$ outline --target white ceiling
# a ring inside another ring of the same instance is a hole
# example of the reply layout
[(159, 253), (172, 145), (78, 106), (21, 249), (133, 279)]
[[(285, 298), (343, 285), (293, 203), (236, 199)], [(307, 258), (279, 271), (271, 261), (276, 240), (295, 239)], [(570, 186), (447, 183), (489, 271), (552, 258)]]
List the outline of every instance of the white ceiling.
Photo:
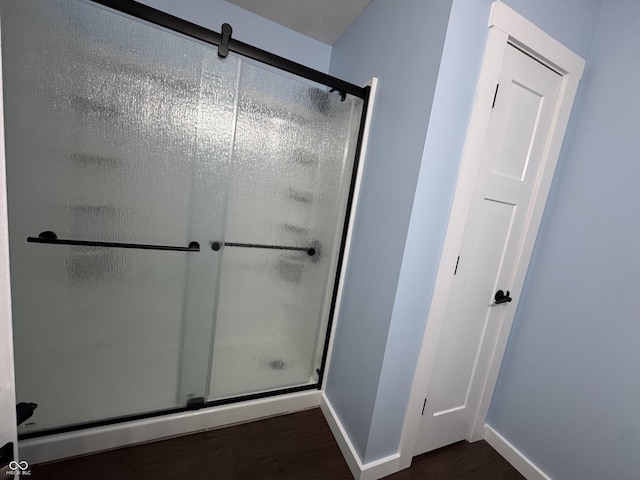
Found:
[(372, 0), (228, 0), (229, 2), (282, 25), (331, 46), (337, 40)]

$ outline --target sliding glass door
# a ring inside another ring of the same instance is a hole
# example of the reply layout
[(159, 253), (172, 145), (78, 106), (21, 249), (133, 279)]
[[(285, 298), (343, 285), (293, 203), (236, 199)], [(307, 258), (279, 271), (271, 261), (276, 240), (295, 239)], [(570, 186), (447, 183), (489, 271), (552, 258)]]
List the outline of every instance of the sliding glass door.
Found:
[[(79, 1), (13, 1), (2, 2), (2, 22), (12, 281), (17, 386), (18, 398), (38, 403), (37, 415), (22, 430), (37, 430), (173, 408), (186, 402), (185, 395), (205, 396), (220, 254), (214, 255), (206, 241), (222, 236), (234, 124), (238, 60), (218, 61), (214, 50), (181, 37)], [(124, 243), (134, 248), (39, 243), (54, 235), (60, 240)], [(187, 247), (188, 251), (157, 249), (153, 246)]]
[(362, 104), (362, 99), (349, 96), (343, 101), (339, 94), (330, 93), (297, 78), (277, 73), (245, 61), (240, 76), (237, 122), (227, 210), (225, 241), (213, 352), (210, 401), (282, 387), (317, 384), (335, 271), (342, 229), (336, 227), (343, 223)]
[(1, 8), (12, 290), (17, 400), (39, 404), (34, 417), (19, 428), (23, 437), (243, 399), (252, 396), (318, 386), (327, 330), (363, 102), (360, 98), (329, 92), (327, 88), (232, 54), (221, 60), (213, 47), (82, 0), (3, 0)]

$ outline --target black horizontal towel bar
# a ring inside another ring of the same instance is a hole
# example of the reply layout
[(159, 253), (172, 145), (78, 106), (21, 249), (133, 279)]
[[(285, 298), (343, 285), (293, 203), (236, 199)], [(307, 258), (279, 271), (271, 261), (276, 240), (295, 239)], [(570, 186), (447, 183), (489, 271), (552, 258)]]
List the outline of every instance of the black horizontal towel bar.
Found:
[(41, 232), (38, 237), (28, 237), (27, 242), (33, 243), (80, 246), (90, 246), (112, 248), (142, 249), (147, 250), (179, 251), (190, 252), (200, 252), (200, 246), (198, 242), (192, 242), (186, 247), (161, 245), (140, 244), (94, 241), (75, 240), (63, 239), (59, 239), (55, 233), (50, 231)]
[(304, 251), (310, 256), (314, 256), (316, 253), (316, 249), (312, 247), (302, 247), (280, 246), (272, 245), (256, 244), (252, 244), (229, 242), (225, 242), (224, 245), (228, 247), (256, 248), (263, 249), (289, 250), (292, 251)]

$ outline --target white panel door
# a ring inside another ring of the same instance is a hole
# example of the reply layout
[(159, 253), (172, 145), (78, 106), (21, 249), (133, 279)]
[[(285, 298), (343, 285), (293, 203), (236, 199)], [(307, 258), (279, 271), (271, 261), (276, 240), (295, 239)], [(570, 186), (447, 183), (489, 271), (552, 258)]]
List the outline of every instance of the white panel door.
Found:
[[(531, 225), (530, 214), (535, 202), (547, 200), (536, 195), (544, 167), (545, 151), (562, 79), (560, 75), (516, 48), (508, 44), (503, 64), (481, 160), (457, 265), (452, 271), (454, 280), (429, 382), (414, 455), (435, 449), (467, 438), (474, 421), (483, 381), (487, 373), (500, 326), (506, 316), (514, 314), (518, 300), (512, 289), (516, 272), (529, 258), (521, 258), (520, 251), (526, 235), (535, 235), (538, 226)], [(496, 303), (497, 290), (511, 291), (512, 302)]]

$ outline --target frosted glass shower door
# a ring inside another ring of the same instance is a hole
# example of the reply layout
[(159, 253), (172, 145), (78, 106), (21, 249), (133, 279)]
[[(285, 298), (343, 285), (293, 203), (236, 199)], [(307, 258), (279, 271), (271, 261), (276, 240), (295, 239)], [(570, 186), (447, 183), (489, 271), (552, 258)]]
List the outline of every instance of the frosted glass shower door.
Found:
[(235, 116), (238, 62), (234, 57), (221, 62), (212, 48), (91, 4), (73, 0), (3, 0), (2, 5), (2, 34), (15, 356), (18, 401), (35, 402), (39, 405), (32, 419), (21, 427), (21, 434), (184, 407), (190, 398), (207, 396), (212, 328), (221, 253), (211, 250), (211, 242), (221, 239)]
[(312, 387), (317, 385), (333, 289), (363, 103), (362, 99), (329, 91), (300, 78), (243, 60), (240, 77), (237, 122), (228, 200), (219, 297), (216, 317), (209, 401), (290, 388)]

